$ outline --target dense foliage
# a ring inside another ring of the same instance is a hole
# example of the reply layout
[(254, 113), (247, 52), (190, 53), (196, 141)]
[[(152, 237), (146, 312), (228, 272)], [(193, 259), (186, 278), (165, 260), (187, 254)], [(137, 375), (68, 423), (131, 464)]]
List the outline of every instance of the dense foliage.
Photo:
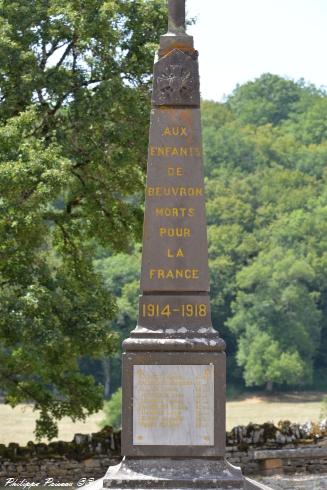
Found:
[[(240, 384), (242, 378), (247, 386), (265, 386), (270, 390), (274, 385), (315, 386), (326, 389), (327, 363), (327, 94), (301, 81), (297, 83), (266, 73), (258, 79), (237, 88), (225, 103), (204, 102), (202, 109), (206, 175), (207, 207), (210, 265), (212, 285), (212, 304), (214, 325), (228, 343), (228, 376), (231, 383)], [(134, 256), (134, 280), (130, 276), (132, 266), (123, 267), (124, 257), (106, 259), (107, 272), (119, 262), (126, 281), (126, 290), (121, 288), (119, 294), (126, 327), (135, 321), (139, 254)]]
[(111, 397), (109, 401), (105, 402), (104, 407), (104, 411), (103, 409), (104, 416), (103, 420), (99, 424), (101, 428), (108, 427), (112, 427), (115, 429), (120, 429), (122, 421), (122, 389), (120, 386)]
[(241, 367), (246, 386), (266, 384), (269, 389), (273, 383), (295, 385), (312, 384), (314, 373), (327, 368), (327, 164), (327, 97), (325, 93), (303, 83), (296, 83), (266, 73), (257, 80), (238, 87), (225, 104), (204, 103), (204, 136), (206, 157), (209, 236), (209, 249), (212, 275), (214, 312), (217, 326), (227, 338), (231, 336), (231, 348), (235, 350), (235, 369)]
[(92, 377), (81, 374), (78, 363), (82, 356), (102, 357), (113, 351), (116, 337), (108, 322), (116, 310), (114, 298), (105, 286), (102, 276), (94, 270), (93, 262), (96, 247), (102, 246), (113, 251), (129, 250), (129, 244), (140, 238), (142, 213), (140, 205), (143, 187), (149, 106), (150, 77), (156, 40), (166, 26), (164, 0), (0, 0), (0, 243), (0, 388), (11, 405), (31, 400), (40, 414), (35, 434), (53, 436), (57, 434), (56, 421), (66, 414), (76, 419), (98, 410), (102, 402), (102, 388), (95, 384)]

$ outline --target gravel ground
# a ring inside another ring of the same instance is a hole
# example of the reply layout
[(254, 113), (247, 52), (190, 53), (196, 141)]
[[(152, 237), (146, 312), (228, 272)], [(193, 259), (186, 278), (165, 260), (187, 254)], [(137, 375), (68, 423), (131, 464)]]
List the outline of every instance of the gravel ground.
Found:
[(327, 490), (327, 474), (323, 475), (304, 475), (282, 476), (278, 475), (269, 477), (258, 477), (254, 478), (255, 480), (265, 484), (265, 485), (269, 486), (274, 490)]

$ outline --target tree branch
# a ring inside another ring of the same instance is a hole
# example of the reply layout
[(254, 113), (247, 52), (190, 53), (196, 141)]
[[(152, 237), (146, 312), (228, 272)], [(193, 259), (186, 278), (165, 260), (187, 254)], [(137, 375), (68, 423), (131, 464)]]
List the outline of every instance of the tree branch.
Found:
[(67, 47), (57, 64), (56, 63), (55, 68), (59, 68), (61, 66), (65, 59), (73, 48), (75, 43), (74, 39), (73, 41), (70, 42)]

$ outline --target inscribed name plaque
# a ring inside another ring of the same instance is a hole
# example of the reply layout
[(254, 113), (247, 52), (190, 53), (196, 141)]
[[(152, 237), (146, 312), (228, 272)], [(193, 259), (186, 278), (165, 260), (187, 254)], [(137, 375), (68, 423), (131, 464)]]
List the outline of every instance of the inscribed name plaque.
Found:
[(214, 365), (133, 365), (133, 445), (143, 445), (210, 446), (214, 445)]

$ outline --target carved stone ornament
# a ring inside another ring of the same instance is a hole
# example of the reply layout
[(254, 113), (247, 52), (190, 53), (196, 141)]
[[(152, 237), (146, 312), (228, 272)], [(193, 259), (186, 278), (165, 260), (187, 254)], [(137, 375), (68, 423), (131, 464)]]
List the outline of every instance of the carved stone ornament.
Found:
[(195, 106), (200, 106), (199, 79), (198, 64), (196, 51), (191, 56), (178, 49), (174, 49), (168, 54), (159, 60), (154, 66), (154, 81), (152, 101), (154, 106), (171, 105)]

